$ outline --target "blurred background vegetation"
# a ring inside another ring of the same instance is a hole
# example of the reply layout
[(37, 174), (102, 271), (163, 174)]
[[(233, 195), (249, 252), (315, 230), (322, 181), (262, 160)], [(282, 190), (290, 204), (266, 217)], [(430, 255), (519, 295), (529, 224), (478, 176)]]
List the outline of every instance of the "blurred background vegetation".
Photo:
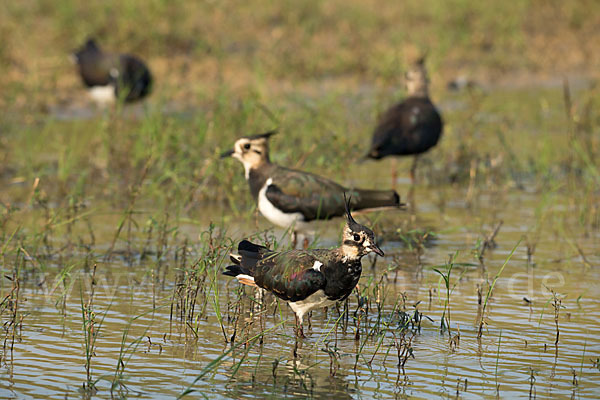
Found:
[[(595, 45), (600, 34), (600, 5), (593, 0), (561, 1), (520, 0), (510, 2), (495, 1), (482, 3), (469, 0), (384, 2), (372, 1), (247, 1), (117, 1), (77, 1), (26, 0), (2, 3), (0, 59), (3, 68), (2, 83), (17, 82), (43, 90), (70, 84), (64, 73), (68, 67), (66, 55), (90, 36), (98, 37), (106, 48), (136, 53), (149, 60), (159, 79), (160, 86), (189, 96), (191, 82), (197, 91), (208, 90), (225, 81), (234, 89), (255, 87), (260, 82), (267, 84), (344, 78), (390, 85), (400, 82), (404, 51), (407, 45), (415, 45), (428, 51), (434, 80), (448, 80), (460, 72), (481, 80), (514, 81), (516, 72), (524, 76), (535, 74), (539, 78), (560, 74), (598, 71), (598, 56)], [(39, 88), (41, 78), (48, 83)]]
[[(197, 200), (221, 202), (225, 198), (234, 210), (249, 199), (239, 166), (216, 161), (216, 155), (241, 135), (279, 127), (282, 133), (274, 143), (273, 159), (286, 165), (316, 170), (349, 184), (366, 177), (374, 184), (389, 185), (388, 177), (368, 178), (346, 165), (364, 153), (377, 115), (402, 96), (407, 53), (427, 52), (434, 102), (440, 105), (447, 123), (442, 144), (428, 155), (427, 182), (434, 184), (465, 182), (474, 166), (484, 171), (482, 182), (505, 182), (520, 187), (526, 177), (535, 186), (541, 176), (561, 177), (576, 170), (590, 172), (578, 175), (595, 182), (598, 122), (596, 82), (600, 65), (600, 3), (592, 0), (566, 1), (529, 0), (478, 2), (470, 0), (381, 2), (377, 1), (197, 1), (167, 0), (85, 1), (24, 0), (0, 3), (0, 162), (0, 178), (11, 187), (0, 199), (6, 204), (31, 201), (31, 184), (40, 177), (39, 190), (60, 202), (72, 195), (80, 199), (92, 196), (127, 202), (134, 183), (144, 181), (147, 198), (159, 203), (166, 193), (189, 211)], [(101, 112), (86, 114), (80, 103), (86, 101), (84, 90), (67, 56), (88, 37), (95, 37), (106, 50), (134, 53), (147, 61), (155, 78), (153, 93), (143, 106), (126, 107), (121, 117)], [(475, 89), (458, 95), (446, 89), (449, 82), (461, 79), (475, 84)], [(572, 107), (566, 114), (562, 82), (568, 76), (574, 93)], [(576, 147), (571, 146), (569, 131), (583, 131)], [(388, 161), (378, 164), (385, 176)]]

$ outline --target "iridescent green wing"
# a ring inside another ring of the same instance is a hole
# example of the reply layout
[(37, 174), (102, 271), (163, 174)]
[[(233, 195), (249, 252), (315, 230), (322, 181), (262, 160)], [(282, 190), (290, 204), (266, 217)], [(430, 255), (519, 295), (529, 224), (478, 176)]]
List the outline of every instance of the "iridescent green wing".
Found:
[[(260, 261), (256, 268), (255, 277), (255, 281), (258, 286), (273, 292), (278, 297), (288, 301), (297, 301), (302, 300), (319, 290), (324, 288), (326, 283), (324, 275), (318, 270), (318, 266), (323, 265), (315, 257), (303, 251), (294, 250), (288, 252), (278, 253), (267, 256)], [(317, 269), (314, 269), (316, 261)]]
[(332, 181), (313, 174), (282, 168), (278, 168), (277, 173), (272, 176), (272, 184), (267, 188), (266, 196), (273, 205), (284, 212), (289, 213), (299, 212), (303, 214), (306, 221), (318, 219), (325, 219), (344, 214), (344, 199), (343, 194), (346, 189), (340, 185)]

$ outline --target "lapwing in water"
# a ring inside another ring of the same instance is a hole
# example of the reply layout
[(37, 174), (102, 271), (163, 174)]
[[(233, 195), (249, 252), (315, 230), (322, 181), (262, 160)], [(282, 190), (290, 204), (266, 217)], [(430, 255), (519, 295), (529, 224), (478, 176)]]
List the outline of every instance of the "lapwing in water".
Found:
[[(443, 123), (440, 113), (430, 99), (428, 92), (428, 78), (424, 62), (424, 58), (420, 58), (407, 72), (406, 77), (407, 99), (393, 106), (382, 115), (375, 129), (373, 134), (371, 147), (366, 158), (379, 159), (389, 156), (396, 156), (415, 155), (410, 173), (411, 182), (415, 182), (416, 169), (419, 155), (427, 151), (438, 143), (443, 129)], [(392, 173), (393, 187), (395, 187), (397, 175), (395, 164)]]
[(309, 173), (286, 168), (270, 162), (268, 140), (275, 131), (241, 138), (235, 142), (234, 149), (222, 154), (222, 158), (231, 156), (241, 161), (244, 166), (246, 179), (249, 183), (251, 193), (257, 203), (258, 209), (265, 218), (275, 225), (292, 230), (292, 241), (295, 248), (298, 233), (305, 235), (304, 248), (309, 244), (306, 235), (309, 230), (308, 222), (315, 220), (322, 220), (344, 215), (345, 211), (344, 192), (351, 198), (350, 205), (351, 210), (373, 209), (400, 206), (400, 197), (394, 190), (377, 190), (349, 189), (325, 178)]
[(77, 64), (78, 70), (83, 82), (89, 89), (92, 99), (98, 103), (103, 105), (114, 102), (118, 99), (128, 102), (132, 102), (141, 99), (150, 93), (152, 84), (152, 77), (148, 68), (141, 59), (129, 54), (120, 54), (103, 52), (94, 39), (88, 39), (84, 45), (72, 54), (73, 61)]
[(299, 337), (304, 337), (302, 325), (304, 315), (314, 309), (331, 305), (346, 299), (356, 287), (362, 272), (361, 258), (371, 252), (384, 257), (383, 251), (376, 245), (374, 234), (370, 229), (356, 222), (349, 211), (351, 200), (346, 205), (345, 212), (347, 220), (342, 234), (342, 243), (340, 247), (332, 249), (296, 250), (274, 252), (266, 247), (244, 240), (238, 244), (238, 254), (231, 254), (231, 260), (235, 265), (228, 266), (223, 274), (237, 278), (239, 282), (251, 286), (262, 288), (287, 302), (295, 313), (296, 321), (296, 332)]

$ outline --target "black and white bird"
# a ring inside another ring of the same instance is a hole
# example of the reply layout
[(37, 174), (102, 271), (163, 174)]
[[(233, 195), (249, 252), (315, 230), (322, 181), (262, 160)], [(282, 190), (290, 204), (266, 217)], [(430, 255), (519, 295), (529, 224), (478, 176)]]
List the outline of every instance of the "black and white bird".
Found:
[(135, 56), (128, 54), (120, 54), (103, 52), (94, 39), (88, 39), (84, 45), (72, 54), (72, 59), (77, 65), (79, 73), (85, 86), (89, 88), (90, 94), (93, 100), (100, 104), (106, 104), (114, 102), (118, 99), (128, 102), (132, 102), (141, 99), (150, 93), (152, 84), (152, 76), (148, 68), (142, 60)]
[(370, 229), (356, 222), (351, 215), (348, 202), (346, 206), (346, 222), (342, 235), (342, 244), (336, 249), (293, 250), (282, 252), (275, 252), (265, 247), (244, 240), (238, 244), (238, 254), (231, 254), (231, 260), (234, 264), (227, 267), (223, 274), (237, 278), (239, 282), (266, 290), (288, 303), (295, 314), (297, 336), (304, 336), (302, 325), (304, 315), (314, 309), (331, 305), (346, 299), (356, 287), (362, 272), (361, 258), (371, 252), (384, 257), (383, 251), (376, 245), (374, 234)]
[[(396, 156), (415, 155), (411, 169), (411, 182), (415, 182), (416, 169), (419, 155), (427, 151), (438, 143), (443, 131), (443, 123), (440, 113), (430, 99), (428, 91), (428, 78), (424, 58), (420, 58), (407, 72), (406, 77), (407, 98), (403, 101), (394, 105), (385, 112), (379, 120), (373, 134), (371, 146), (366, 158), (379, 159), (389, 156)], [(395, 185), (397, 175), (396, 168), (394, 163), (392, 174), (393, 184)]]
[[(328, 179), (306, 172), (286, 168), (270, 162), (268, 140), (275, 132), (273, 131), (262, 134), (240, 138), (236, 141), (233, 149), (222, 154), (222, 158), (231, 156), (241, 161), (245, 169), (245, 176), (260, 213), (273, 224), (285, 228), (292, 228), (292, 240), (295, 246), (298, 232), (306, 235), (309, 230), (308, 222), (315, 220), (322, 220), (344, 215), (345, 211), (344, 193), (351, 197), (350, 210), (374, 209), (400, 206), (400, 196), (393, 190), (348, 189)], [(305, 248), (309, 242), (305, 239)]]

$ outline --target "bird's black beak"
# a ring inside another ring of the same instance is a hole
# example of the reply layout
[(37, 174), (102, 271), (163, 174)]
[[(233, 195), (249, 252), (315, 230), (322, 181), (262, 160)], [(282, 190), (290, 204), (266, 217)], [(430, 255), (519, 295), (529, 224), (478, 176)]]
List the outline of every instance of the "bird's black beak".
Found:
[(234, 154), (234, 150), (230, 150), (223, 152), (220, 156), (221, 159), (229, 157), (233, 155)]
[(382, 257), (384, 256), (384, 252), (375, 244), (372, 244), (370, 247), (371, 250), (376, 254)]

